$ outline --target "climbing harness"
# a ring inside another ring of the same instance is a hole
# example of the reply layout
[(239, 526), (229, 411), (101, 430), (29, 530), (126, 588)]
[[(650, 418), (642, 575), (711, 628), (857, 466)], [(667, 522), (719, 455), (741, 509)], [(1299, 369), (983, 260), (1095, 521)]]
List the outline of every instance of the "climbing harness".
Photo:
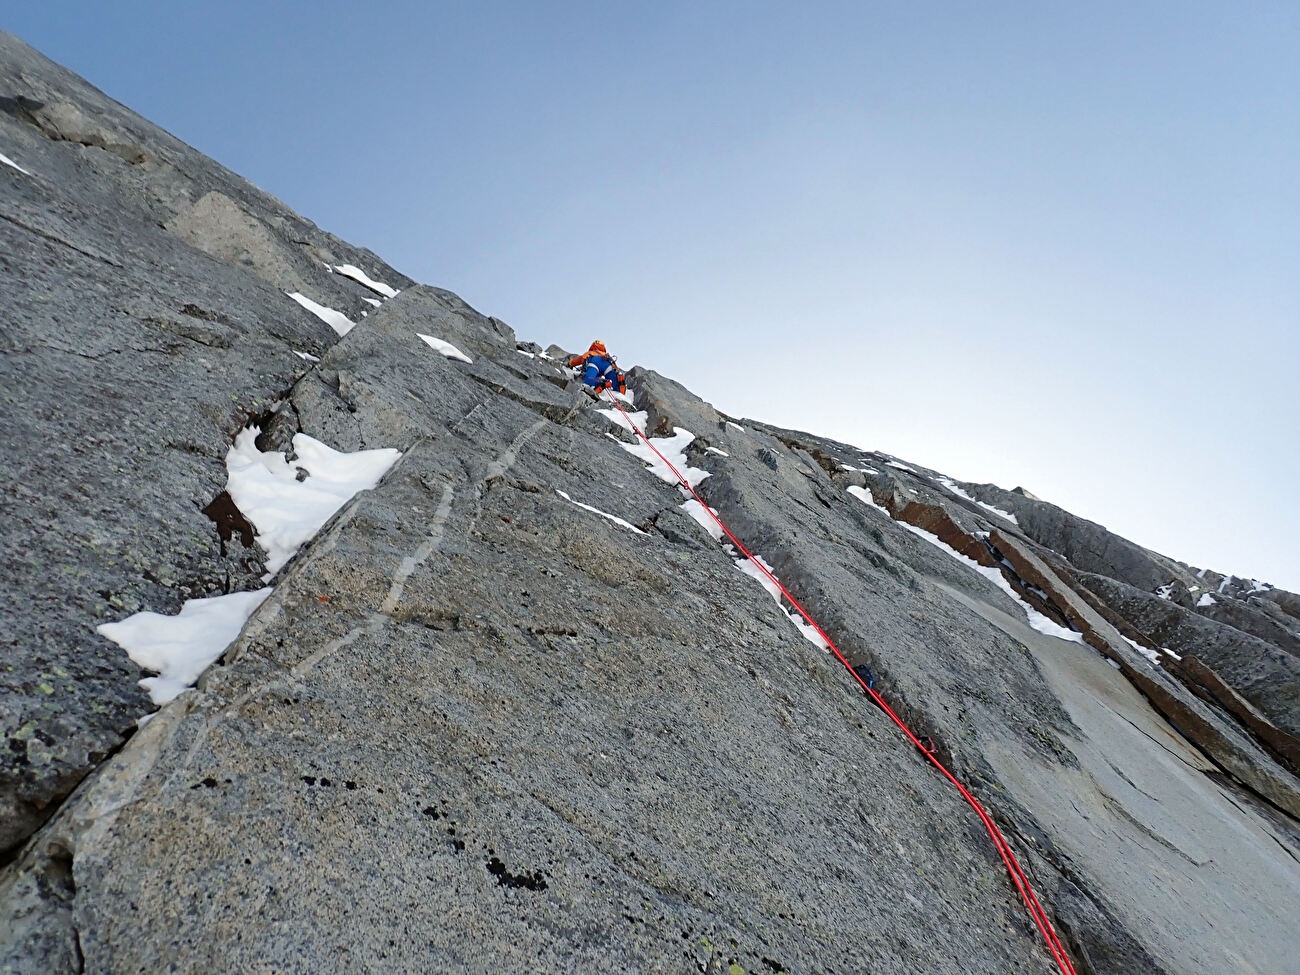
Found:
[(1062, 975), (1078, 975), (1031, 885), (1005, 838), (988, 812), (935, 755), (935, 745), (929, 737), (919, 738), (891, 708), (874, 686), (874, 679), (868, 669), (865, 681), (821, 627), (759, 558), (750, 551), (704, 501), (683, 475), (658, 449), (632, 419), (610, 391), (604, 392), (635, 433), (674, 474), (682, 487), (692, 496), (732, 543), (791, 604), (811, 627), (872, 700), (887, 714), (903, 733), (958, 791), (979, 817), (999, 854), (1027, 910), (1044, 939)]

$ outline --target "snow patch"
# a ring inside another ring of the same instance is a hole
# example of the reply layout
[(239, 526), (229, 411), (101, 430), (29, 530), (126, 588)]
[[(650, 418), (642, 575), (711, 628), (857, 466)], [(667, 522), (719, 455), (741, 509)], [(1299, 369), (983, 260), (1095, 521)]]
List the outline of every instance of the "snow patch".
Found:
[(294, 354), (306, 361), (314, 363), (320, 363), (320, 358), (309, 353), (297, 350), (293, 350)]
[(632, 531), (637, 534), (645, 535), (645, 532), (623, 519), (581, 502), (575, 500), (565, 492), (557, 489), (556, 494), (578, 507), (598, 515)]
[(725, 533), (718, 523), (708, 512), (712, 512), (716, 516), (716, 509), (709, 508), (707, 512), (704, 505), (693, 497), (686, 500), (680, 507), (692, 518), (705, 529), (708, 534), (716, 541), (721, 541)]
[(864, 503), (877, 510), (882, 512), (892, 520), (892, 516), (886, 508), (878, 504), (868, 489), (854, 485), (847, 488), (847, 492)]
[(746, 428), (732, 421), (726, 421), (726, 425), (735, 429), (741, 432), (746, 432)]
[(1018, 521), (1015, 515), (972, 496), (950, 479), (946, 477), (940, 477), (936, 480), (954, 494), (979, 506), (1017, 525)]
[(906, 464), (892, 460), (886, 461), (887, 465), (903, 471), (915, 474), (919, 474), (916, 470)]
[[(824, 651), (829, 651), (829, 643), (796, 610), (787, 610), (782, 602), (783, 595), (779, 586), (772, 580), (776, 578), (770, 565), (760, 556), (754, 555), (752, 559), (743, 557), (736, 557), (736, 552), (733, 546), (727, 544), (726, 550), (733, 556), (737, 569), (742, 573), (758, 581), (777, 603), (781, 610), (794, 624), (801, 634), (810, 642)], [(761, 564), (761, 569), (755, 563)]]
[(901, 526), (973, 569), (991, 581), (1020, 604), (1026, 614), (1029, 625), (1038, 632), (1072, 642), (1083, 643), (1083, 634), (1061, 626), (1038, 611), (1018, 594), (998, 569), (988, 566), (984, 566), (962, 554), (945, 543), (937, 536), (916, 526), (900, 521)]
[(1217, 601), (1211, 593), (1206, 592), (1201, 595), (1196, 604), (1196, 607), (1201, 608), (1212, 606), (1217, 604)]
[(395, 297), (399, 292), (386, 284), (372, 279), (363, 271), (354, 265), (347, 264), (332, 266), (334, 271), (356, 281), (387, 298)]
[(710, 446), (706, 448), (705, 452), (724, 457), (729, 457), (730, 455), (725, 451), (715, 447)]
[(649, 416), (646, 411), (627, 413), (618, 409), (598, 409), (597, 412), (604, 416), (618, 426), (635, 434), (638, 430), (644, 430)]
[(380, 300), (367, 297), (363, 297), (361, 300), (372, 306), (377, 308), (382, 306), (383, 302)]
[(472, 364), (472, 360), (452, 344), (438, 338), (422, 333), (416, 333), (418, 337), (436, 351), (440, 353), (445, 357), (457, 359)]
[(520, 354), (532, 359), (536, 358), (535, 354), (526, 350), (520, 349), (516, 349), (515, 351)]
[(660, 458), (650, 446), (639, 440), (629, 444), (611, 436), (622, 448), (645, 462), (649, 471), (660, 479), (672, 484), (680, 484), (678, 477), (668, 465), (675, 467), (693, 488), (711, 474), (706, 470), (690, 467), (684, 451), (695, 438), (694, 433), (679, 427), (674, 427), (674, 436), (665, 438), (650, 438), (649, 442), (665, 459)]
[(239, 592), (207, 598), (187, 600), (177, 615), (171, 616), (150, 612), (137, 613), (121, 621), (97, 626), (97, 632), (121, 646), (136, 664), (158, 675), (139, 680), (139, 685), (147, 690), (154, 704), (163, 705), (191, 687), (204, 670), (236, 639), (248, 619), (273, 591), (268, 587), (252, 592)]
[(1159, 654), (1152, 650), (1143, 646), (1121, 634), (1122, 638), (1153, 664), (1160, 666), (1160, 658)]
[[(254, 426), (241, 431), (226, 457), (228, 473), (227, 490), (235, 504), (256, 530), (258, 543), (267, 551), (267, 577), (275, 575), (345, 503), (362, 490), (372, 489), (402, 455), (397, 449), (385, 448), (347, 453), (336, 451), (306, 434), (296, 434), (292, 441), (296, 460), (289, 462), (284, 453), (259, 451), (255, 442), (261, 430)], [(300, 472), (306, 475), (304, 480), (297, 480)]]
[(351, 329), (355, 327), (355, 323), (349, 319), (341, 312), (315, 302), (300, 293), (295, 292), (285, 294), (331, 327), (340, 336), (346, 335)]
[(771, 566), (760, 556), (755, 555), (753, 559), (741, 557), (735, 560), (737, 568), (740, 572), (754, 579), (780, 604), (782, 595), (779, 587), (759, 568), (759, 564), (774, 576)]
[(0, 162), (28, 176), (32, 176), (33, 174), (8, 157), (0, 153)]

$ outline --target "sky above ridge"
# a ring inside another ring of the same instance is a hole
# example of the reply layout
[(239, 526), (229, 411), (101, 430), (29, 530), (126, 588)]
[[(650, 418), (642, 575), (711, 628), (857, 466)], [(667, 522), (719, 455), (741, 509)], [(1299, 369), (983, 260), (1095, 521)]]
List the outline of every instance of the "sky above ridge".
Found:
[(191, 5), (122, 1), (14, 5), (0, 25), (344, 239), (370, 248), (412, 278), (449, 288), (529, 339), (577, 349), (599, 336), (626, 366), (640, 362), (676, 379), (723, 410), (889, 452), (962, 479), (1019, 486), (1179, 560), (1300, 589), (1300, 5), (1291, 2), (995, 3), (306, 3)]

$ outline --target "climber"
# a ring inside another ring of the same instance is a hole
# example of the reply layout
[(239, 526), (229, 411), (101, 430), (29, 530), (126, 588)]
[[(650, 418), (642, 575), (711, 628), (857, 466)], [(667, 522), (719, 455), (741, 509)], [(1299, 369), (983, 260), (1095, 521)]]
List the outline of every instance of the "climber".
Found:
[(626, 394), (625, 376), (616, 366), (614, 357), (608, 353), (603, 342), (598, 340), (593, 342), (586, 353), (572, 357), (567, 364), (574, 369), (585, 365), (583, 376), (583, 382), (597, 393), (615, 386), (620, 394)]

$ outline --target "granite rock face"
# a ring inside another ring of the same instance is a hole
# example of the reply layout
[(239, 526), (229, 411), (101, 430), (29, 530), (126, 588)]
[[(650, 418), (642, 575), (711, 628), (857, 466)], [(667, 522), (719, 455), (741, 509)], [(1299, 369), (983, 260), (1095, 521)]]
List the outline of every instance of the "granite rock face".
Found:
[(327, 235), (268, 196), (119, 105), (10, 36), (0, 34), (0, 150), (28, 172), (0, 165), (0, 251), (4, 277), (0, 361), (6, 421), (0, 426), (0, 494), (7, 556), (0, 565), (0, 583), (11, 596), (0, 611), (8, 658), (0, 683), (0, 719), (7, 741), (0, 770), (0, 849), (9, 849), (30, 833), (89, 770), (120, 746), (150, 704), (136, 684), (139, 669), (114, 645), (94, 633), (94, 624), (144, 608), (174, 613), (184, 599), (250, 587), (261, 571), (259, 554), (221, 540), (202, 511), (225, 487), (224, 455), (235, 432), (285, 394), (310, 365), (299, 353), (320, 356), (339, 336), (284, 294), (290, 284), (359, 321), (371, 291), (322, 265), (355, 263), (398, 288), (409, 282), (370, 254)]
[[(679, 488), (650, 474), (611, 403), (593, 403), (561, 366), (562, 349), (518, 342), (512, 328), (330, 236), (9, 37), (0, 35), (0, 149), (33, 175), (2, 166), (6, 276), (4, 502), (6, 612), (4, 839), (10, 854), (0, 873), (0, 968), (12, 972), (271, 971), (1048, 973), (1056, 970), (975, 814), (839, 665), (692, 515)], [(996, 818), (1032, 878), (1079, 973), (1285, 972), (1300, 949), (1300, 785), (1286, 759), (1296, 721), (1295, 596), (1177, 564), (1022, 492), (960, 483), (888, 455), (722, 413), (666, 376), (634, 368), (628, 384), (652, 437), (693, 434), (680, 461), (709, 473), (697, 489)], [(173, 613), (185, 598), (259, 587), (265, 559), (210, 504), (225, 488), (224, 453), (247, 422), (260, 424), (262, 449), (288, 450), (301, 432), (340, 450), (396, 447), (403, 455), (376, 487), (351, 499), (273, 580), (274, 591), (198, 685), (151, 715), (135, 665), (93, 627), (141, 609)], [(342, 336), (285, 295), (294, 291), (359, 323)], [(386, 300), (337, 269), (349, 264), (402, 292)], [(420, 335), (451, 344), (471, 361), (439, 355)]]

